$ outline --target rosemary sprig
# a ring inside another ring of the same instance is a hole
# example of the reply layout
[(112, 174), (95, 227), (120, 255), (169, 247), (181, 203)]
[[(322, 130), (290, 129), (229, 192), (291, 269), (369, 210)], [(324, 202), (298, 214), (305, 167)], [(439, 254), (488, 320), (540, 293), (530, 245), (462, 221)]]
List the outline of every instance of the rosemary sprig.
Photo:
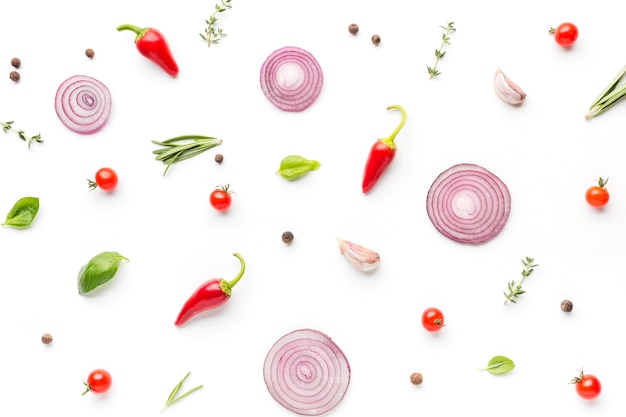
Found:
[(28, 142), (28, 149), (30, 149), (31, 143), (35, 142), (38, 143), (42, 143), (43, 141), (40, 134), (30, 137), (26, 136), (25, 132), (21, 130), (17, 130), (11, 126), (15, 121), (10, 121), (8, 122), (0, 122), (2, 126), (3, 131), (8, 134), (9, 130), (10, 131), (16, 132), (19, 138), (24, 141)]
[(457, 30), (454, 27), (454, 22), (448, 22), (446, 27), (440, 26), (444, 31), (442, 38), (442, 42), (440, 48), (435, 50), (435, 55), (436, 59), (433, 67), (427, 66), (430, 80), (431, 79), (440, 75), (442, 73), (437, 70), (437, 66), (439, 62), (444, 56), (447, 53), (444, 50), (444, 46), (450, 44), (450, 39), (449, 35)]
[(522, 278), (518, 283), (513, 279), (508, 285), (508, 292), (503, 292), (505, 297), (504, 306), (509, 302), (516, 303), (515, 297), (516, 298), (526, 292), (521, 288), (526, 278), (531, 275), (534, 270), (538, 265), (533, 263), (535, 259), (527, 257), (522, 260), (524, 267), (522, 271)]
[(221, 4), (219, 3), (215, 4), (215, 10), (211, 15), (208, 20), (205, 20), (207, 27), (205, 30), (205, 32), (200, 34), (201, 38), (206, 41), (209, 48), (212, 43), (218, 43), (222, 38), (228, 36), (224, 33), (222, 28), (216, 28), (217, 18), (217, 14), (224, 12), (232, 7), (230, 4), (231, 0), (221, 0)]
[(607, 110), (614, 104), (626, 96), (626, 83), (619, 84), (626, 73), (626, 66), (624, 66), (620, 72), (616, 76), (598, 96), (592, 103), (588, 112), (585, 116), (586, 121), (597, 116)]
[(190, 135), (184, 135), (161, 141), (152, 140), (153, 143), (162, 147), (154, 150), (153, 154), (157, 155), (155, 159), (162, 162), (167, 165), (164, 174), (164, 177), (169, 169), (174, 163), (188, 159), (222, 143), (222, 139), (208, 136)]
[(184, 382), (190, 374), (189, 371), (185, 376), (174, 388), (168, 398), (165, 404), (161, 410), (161, 413), (165, 411), (168, 407), (180, 400), (186, 397), (192, 393), (204, 387), (201, 385), (195, 387), (181, 395), (177, 397), (175, 397)]

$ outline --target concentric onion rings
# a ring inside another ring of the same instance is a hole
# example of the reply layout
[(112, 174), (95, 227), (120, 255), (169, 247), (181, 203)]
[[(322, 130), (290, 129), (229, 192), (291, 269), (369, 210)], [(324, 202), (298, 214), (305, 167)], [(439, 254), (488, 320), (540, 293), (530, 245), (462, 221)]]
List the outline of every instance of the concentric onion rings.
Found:
[(496, 236), (506, 224), (510, 213), (511, 203), (511, 197), (508, 188), (498, 177), (483, 167), (473, 164), (464, 163), (455, 165), (441, 173), (432, 184), (427, 195), (426, 205), (428, 216), (437, 230), (447, 237), (458, 242), (470, 244), (480, 244), (486, 242)]
[(310, 52), (294, 46), (286, 46), (275, 51), (267, 57), (261, 68), (260, 75), (261, 89), (270, 102), (283, 111), (299, 112), (305, 110), (316, 100), (323, 86), (323, 74), (320, 64)]
[(269, 351), (265, 360), (264, 369), (264, 378), (268, 389), (273, 398), (284, 407), (297, 414), (311, 416), (317, 416), (325, 413), (336, 407), (342, 400), (348, 388), (350, 380), (350, 367), (345, 356), (338, 346), (326, 335), (316, 330), (306, 329), (300, 329), (287, 334), (278, 340)]
[(112, 102), (110, 92), (106, 86), (100, 81), (88, 76), (82, 75), (76, 75), (67, 79), (58, 87), (55, 98), (55, 109), (58, 116), (61, 121), (66, 127), (75, 132), (82, 134), (91, 134), (100, 130), (106, 123), (110, 115)]

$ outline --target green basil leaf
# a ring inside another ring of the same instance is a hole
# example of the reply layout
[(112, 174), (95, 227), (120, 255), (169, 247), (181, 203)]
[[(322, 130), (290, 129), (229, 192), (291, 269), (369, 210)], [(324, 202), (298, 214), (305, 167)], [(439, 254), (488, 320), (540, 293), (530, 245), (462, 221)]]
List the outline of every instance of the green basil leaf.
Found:
[(277, 174), (288, 180), (296, 180), (311, 171), (317, 170), (320, 166), (319, 162), (315, 160), (310, 160), (298, 155), (291, 155), (286, 157), (282, 160)]
[(35, 197), (23, 197), (17, 201), (7, 215), (5, 221), (1, 226), (9, 226), (15, 228), (22, 229), (31, 225), (35, 218), (39, 210), (39, 198)]
[(81, 295), (89, 292), (111, 280), (115, 275), (122, 260), (128, 261), (128, 259), (117, 252), (102, 252), (94, 257), (80, 269), (78, 277), (78, 290)]
[(483, 369), (494, 375), (502, 375), (507, 373), (513, 370), (515, 366), (514, 362), (510, 359), (504, 356), (497, 355), (492, 358), (488, 363), (487, 367)]

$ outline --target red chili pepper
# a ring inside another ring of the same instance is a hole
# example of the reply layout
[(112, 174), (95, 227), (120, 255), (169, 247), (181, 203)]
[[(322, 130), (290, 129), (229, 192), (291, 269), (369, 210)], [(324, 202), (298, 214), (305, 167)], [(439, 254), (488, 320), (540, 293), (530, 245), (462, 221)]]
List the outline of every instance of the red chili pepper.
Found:
[(210, 279), (196, 289), (183, 306), (175, 322), (175, 326), (181, 326), (197, 314), (210, 309), (214, 309), (219, 307), (226, 303), (230, 298), (232, 289), (242, 277), (245, 271), (245, 261), (239, 253), (232, 254), (237, 257), (241, 263), (241, 269), (238, 275), (234, 279), (230, 281), (220, 278)]
[(117, 27), (117, 31), (130, 30), (136, 34), (135, 41), (137, 49), (141, 54), (161, 67), (166, 72), (173, 77), (177, 76), (179, 69), (177, 64), (173, 57), (166, 39), (162, 33), (156, 29), (152, 28), (142, 28), (128, 24), (124, 24)]
[(362, 189), (363, 193), (368, 193), (374, 186), (383, 173), (394, 159), (397, 148), (394, 141), (396, 136), (404, 125), (407, 117), (405, 109), (398, 105), (390, 105), (386, 110), (397, 109), (402, 113), (402, 120), (398, 126), (388, 138), (378, 139), (371, 148), (366, 164), (363, 176)]

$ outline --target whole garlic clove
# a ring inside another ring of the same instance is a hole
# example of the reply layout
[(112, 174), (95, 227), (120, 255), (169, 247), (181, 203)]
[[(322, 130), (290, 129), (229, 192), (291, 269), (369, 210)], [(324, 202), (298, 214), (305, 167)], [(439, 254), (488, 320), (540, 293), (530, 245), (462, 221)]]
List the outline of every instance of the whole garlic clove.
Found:
[(375, 251), (357, 244), (342, 239), (338, 239), (339, 243), (340, 252), (349, 263), (357, 270), (366, 272), (374, 269), (378, 267), (380, 263), (380, 255)]
[(514, 105), (521, 105), (526, 97), (526, 93), (515, 83), (511, 80), (498, 68), (496, 71), (494, 79), (494, 86), (496, 94), (502, 101)]

